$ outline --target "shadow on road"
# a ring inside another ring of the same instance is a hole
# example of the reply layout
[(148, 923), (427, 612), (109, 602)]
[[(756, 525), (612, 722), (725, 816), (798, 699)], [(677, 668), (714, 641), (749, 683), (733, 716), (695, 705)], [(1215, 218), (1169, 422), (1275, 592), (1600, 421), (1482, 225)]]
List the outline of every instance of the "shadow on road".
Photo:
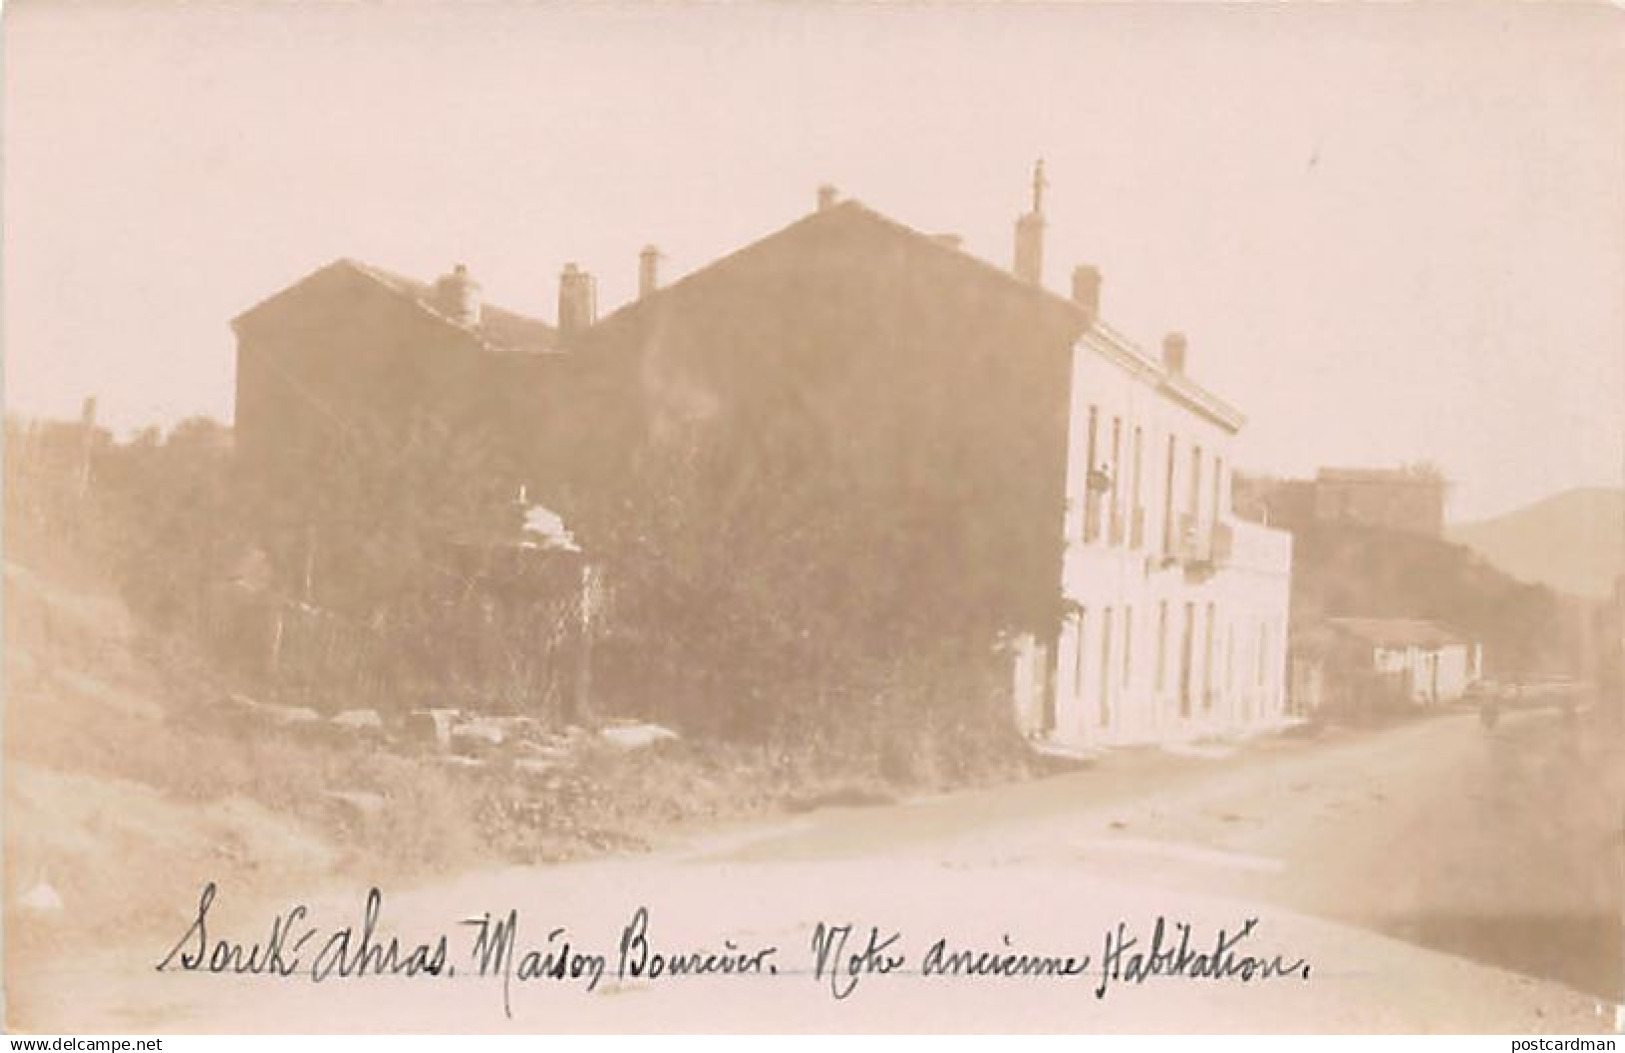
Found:
[(1625, 986), (1625, 926), (1618, 915), (1604, 912), (1573, 915), (1535, 914), (1453, 914), (1435, 911), (1424, 914), (1391, 917), (1377, 927), (1380, 932), (1418, 945), (1528, 975), (1552, 980), (1614, 1004)]

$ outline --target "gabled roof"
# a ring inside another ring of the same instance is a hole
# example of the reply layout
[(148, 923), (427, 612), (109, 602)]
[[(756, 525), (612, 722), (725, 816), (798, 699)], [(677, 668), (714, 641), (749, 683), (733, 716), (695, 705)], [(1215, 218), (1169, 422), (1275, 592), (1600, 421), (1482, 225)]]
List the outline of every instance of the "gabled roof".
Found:
[(236, 316), (231, 323), (234, 328), (274, 303), (295, 295), (310, 283), (339, 270), (361, 276), (445, 324), (473, 337), (490, 351), (523, 354), (549, 353), (559, 350), (557, 330), (547, 323), (487, 303), (482, 304), (479, 323), (474, 326), (465, 326), (444, 314), (435, 306), (430, 285), (353, 259), (341, 258), (315, 271)]
[(1427, 649), (1470, 643), (1468, 638), (1452, 629), (1436, 622), (1421, 619), (1336, 617), (1327, 619), (1327, 624), (1337, 630), (1374, 646), (1387, 647), (1416, 647)]
[(601, 320), (595, 328), (632, 324), (672, 296), (681, 296), (684, 289), (712, 274), (732, 268), (770, 246), (817, 229), (841, 227), (895, 239), (918, 251), (937, 254), (960, 262), (971, 280), (984, 281), (1031, 298), (1035, 309), (1074, 327), (1075, 338), (1134, 372), (1168, 396), (1233, 432), (1244, 424), (1243, 414), (1186, 376), (1167, 369), (1158, 356), (1151, 355), (1105, 323), (1093, 318), (1077, 302), (1023, 279), (944, 240), (915, 229), (874, 210), (851, 198), (831, 207), (816, 211), (642, 298), (628, 303)]
[(692, 288), (743, 265), (770, 250), (816, 231), (834, 229), (898, 239), (909, 246), (955, 259), (974, 277), (1006, 286), (1032, 298), (1035, 307), (1052, 313), (1058, 321), (1075, 323), (1080, 332), (1087, 320), (1077, 305), (1011, 275), (989, 263), (869, 209), (857, 201), (849, 199), (831, 207), (811, 213), (720, 258), (647, 295), (627, 303), (599, 321), (593, 329), (608, 329), (634, 324)]
[[(1070, 299), (1019, 278), (1004, 269), (849, 199), (808, 215), (614, 311), (590, 328), (588, 334), (633, 324), (695, 284), (747, 261), (765, 249), (813, 230), (843, 227), (895, 239), (913, 249), (955, 259), (971, 280), (982, 281), (1031, 298), (1034, 308), (1062, 326), (1073, 326), (1074, 338), (1130, 370), (1167, 396), (1233, 432), (1245, 423), (1241, 412), (1188, 377), (1167, 369), (1158, 357), (1147, 352)], [(564, 351), (557, 330), (547, 323), (489, 304), (483, 305), (479, 325), (466, 327), (435, 309), (430, 285), (346, 257), (331, 263), (238, 315), (232, 322), (233, 328), (334, 269), (346, 269), (367, 279), (455, 329), (472, 336), (490, 351), (526, 354)]]

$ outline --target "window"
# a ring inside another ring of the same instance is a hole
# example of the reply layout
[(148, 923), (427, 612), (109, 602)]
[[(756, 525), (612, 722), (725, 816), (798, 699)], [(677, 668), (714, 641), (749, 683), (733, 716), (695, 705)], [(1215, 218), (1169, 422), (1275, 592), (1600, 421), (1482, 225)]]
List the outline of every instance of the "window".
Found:
[(1206, 619), (1204, 649), (1203, 694), (1203, 704), (1205, 709), (1211, 710), (1213, 702), (1213, 688), (1214, 684), (1213, 669), (1215, 658), (1215, 630), (1216, 608), (1214, 603), (1210, 602), (1206, 608)]
[(1223, 463), (1222, 459), (1215, 455), (1213, 465), (1212, 502), (1210, 514), (1213, 522), (1217, 523), (1221, 519)]
[(1235, 632), (1233, 619), (1226, 631), (1226, 652), (1224, 686), (1225, 691), (1228, 695), (1234, 689), (1234, 674)]
[(1092, 472), (1096, 466), (1098, 415), (1098, 406), (1092, 405), (1088, 409), (1086, 449), (1086, 469)]
[(1133, 606), (1124, 608), (1123, 654), (1122, 671), (1122, 683), (1126, 689), (1132, 683), (1132, 652), (1134, 623), (1133, 618)]
[(1100, 688), (1098, 703), (1099, 725), (1106, 728), (1110, 722), (1110, 694), (1112, 663), (1112, 645), (1113, 613), (1112, 608), (1108, 607), (1103, 610), (1101, 653)]
[(1166, 601), (1161, 601), (1158, 608), (1158, 622), (1156, 652), (1155, 687), (1158, 692), (1164, 691), (1166, 683), (1166, 664), (1168, 605)]
[(1091, 405), (1088, 410), (1086, 448), (1086, 461), (1083, 482), (1084, 491), (1083, 498), (1084, 519), (1082, 537), (1086, 543), (1094, 540), (1098, 535), (1098, 523), (1099, 493), (1095, 486), (1095, 473), (1097, 465), (1097, 438), (1099, 410), (1097, 406)]
[(1072, 692), (1075, 702), (1081, 705), (1084, 694), (1085, 652), (1086, 608), (1079, 607), (1074, 614), (1075, 642), (1073, 688)]
[(1183, 616), (1181, 632), (1179, 667), (1179, 683), (1178, 688), (1180, 713), (1181, 717), (1189, 717), (1191, 713), (1191, 679), (1193, 656), (1196, 608), (1195, 602), (1186, 602), (1183, 606)]
[(1110, 508), (1110, 531), (1109, 542), (1113, 545), (1121, 544), (1123, 540), (1123, 527), (1120, 510), (1119, 497), (1122, 485), (1120, 480), (1121, 428), (1121, 417), (1113, 416), (1111, 426), (1111, 459), (1110, 463), (1111, 483)]
[[(1131, 516), (1138, 521), (1142, 518), (1142, 452), (1143, 435), (1141, 426), (1135, 426), (1133, 430), (1132, 449), (1131, 504)], [(1136, 547), (1143, 543), (1143, 537), (1132, 537), (1130, 543)], [(1138, 529), (1143, 533), (1143, 523)], [(1131, 532), (1135, 529), (1131, 524)]]
[(1167, 453), (1164, 504), (1163, 542), (1162, 546), (1165, 553), (1172, 553), (1173, 549), (1172, 517), (1173, 513), (1173, 498), (1176, 464), (1176, 439), (1171, 435), (1168, 440)]
[(1188, 492), (1188, 503), (1187, 512), (1193, 525), (1198, 519), (1200, 510), (1200, 500), (1202, 465), (1202, 450), (1200, 446), (1193, 446), (1191, 453), (1191, 471)]

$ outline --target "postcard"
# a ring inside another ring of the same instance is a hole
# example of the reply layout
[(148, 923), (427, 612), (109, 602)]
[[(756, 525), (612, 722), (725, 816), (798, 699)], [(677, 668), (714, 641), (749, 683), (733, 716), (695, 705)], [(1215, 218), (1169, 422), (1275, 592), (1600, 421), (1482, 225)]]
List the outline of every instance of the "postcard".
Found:
[(4, 994), (7, 1031), (38, 1034), (524, 1033), (1616, 1034), (1625, 994), (1625, 20), (1612, 6), (623, 4), (17, 2), (4, 18)]

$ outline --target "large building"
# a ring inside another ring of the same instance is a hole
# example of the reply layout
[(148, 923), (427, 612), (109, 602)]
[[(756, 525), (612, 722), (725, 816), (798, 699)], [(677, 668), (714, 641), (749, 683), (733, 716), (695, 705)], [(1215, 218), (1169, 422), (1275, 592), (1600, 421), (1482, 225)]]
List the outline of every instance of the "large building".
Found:
[(1314, 516), (1320, 522), (1344, 522), (1440, 537), (1443, 532), (1446, 482), (1440, 474), (1427, 468), (1322, 468), (1317, 473), (1314, 483)]
[[(291, 490), (355, 454), (365, 456), (409, 442), (411, 429), (433, 423), (450, 431), (496, 437), (504, 447), (504, 460), (517, 461), (535, 393), (550, 390), (549, 375), (558, 362), (561, 334), (551, 325), (482, 302), (480, 287), (460, 264), (433, 284), (422, 283), (346, 258), (323, 267), (242, 313), (231, 322), (238, 341), (234, 436), (243, 471)], [(503, 499), (515, 492), (519, 479), (493, 480), (494, 498)]]
[[(840, 674), (935, 678), (939, 684), (907, 693), (937, 697), (946, 712), (951, 692), (1008, 691), (1008, 661), (991, 648), (997, 632), (1052, 634), (1061, 577), (1071, 349), (1088, 321), (1078, 306), (956, 248), (950, 239), (925, 235), (826, 191), (806, 217), (612, 313), (573, 342), (569, 356), (573, 409), (553, 447), (566, 452), (541, 486), (577, 529), (585, 548), (607, 559), (606, 579), (624, 581), (640, 553), (637, 539), (625, 539), (628, 515), (644, 520), (679, 557), (647, 569), (681, 579), (640, 602), (639, 617), (678, 591), (685, 601), (669, 613), (686, 640), (680, 669), (651, 670), (674, 709), (708, 711), (725, 727), (744, 727), (810, 680)], [(633, 649), (651, 655), (661, 642), (657, 625)]]
[[(614, 552), (617, 526), (664, 514), (657, 502), (680, 500), (681, 539), (698, 581), (723, 579), (764, 552), (781, 554), (775, 594), (797, 597), (782, 626), (790, 637), (824, 625), (865, 626), (878, 651), (933, 650), (922, 623), (943, 641), (995, 624), (1000, 631), (970, 649), (1002, 665), (1020, 728), (1033, 737), (1077, 746), (1165, 739), (1272, 726), (1282, 720), (1290, 546), (1288, 535), (1234, 518), (1229, 507), (1231, 448), (1242, 414), (1192, 379), (1185, 338), (1173, 335), (1149, 355), (1101, 320), (1099, 274), (1080, 266), (1067, 296), (1041, 286), (1044, 222), (1040, 172), (1031, 209), (1018, 221), (1015, 269), (1006, 271), (966, 253), (955, 238), (918, 232), (822, 188), (811, 215), (663, 288), (648, 251), (640, 262), (640, 297), (598, 321), (589, 278), (570, 267), (561, 282), (559, 329), (465, 307), (456, 272), (445, 286), (420, 286), (356, 264), (338, 264), (238, 319), (241, 444), (249, 458), (327, 428), (325, 409), (341, 403), (388, 417), (391, 407), (435, 406), (449, 419), (480, 419), (523, 434), (520, 481), (567, 518), (592, 559)], [(661, 494), (625, 481), (680, 450), (702, 450), (689, 491)], [(683, 617), (735, 632), (740, 613), (688, 608)], [(920, 601), (933, 595), (959, 598), (921, 614)]]
[(1442, 537), (1447, 483), (1441, 474), (1428, 466), (1399, 468), (1320, 468), (1314, 479), (1237, 478), (1235, 499), (1238, 510), (1246, 517), (1295, 531), (1309, 530), (1317, 523), (1350, 525), (1398, 531), (1432, 537)]
[(1241, 413), (1192, 379), (1189, 341), (1179, 332), (1165, 336), (1160, 356), (1149, 354), (1099, 319), (1099, 274), (1087, 266), (1074, 271), (1073, 301), (1090, 321), (1073, 346), (1063, 588), (1068, 612), (1054, 640), (1025, 640), (1018, 694), (1024, 726), (1033, 733), (1065, 743), (1087, 745), (1165, 740), (1273, 726), (1285, 719), (1286, 640), (1291, 559), (1291, 535), (1234, 517), (1230, 504), (1233, 440), (1244, 423)]

